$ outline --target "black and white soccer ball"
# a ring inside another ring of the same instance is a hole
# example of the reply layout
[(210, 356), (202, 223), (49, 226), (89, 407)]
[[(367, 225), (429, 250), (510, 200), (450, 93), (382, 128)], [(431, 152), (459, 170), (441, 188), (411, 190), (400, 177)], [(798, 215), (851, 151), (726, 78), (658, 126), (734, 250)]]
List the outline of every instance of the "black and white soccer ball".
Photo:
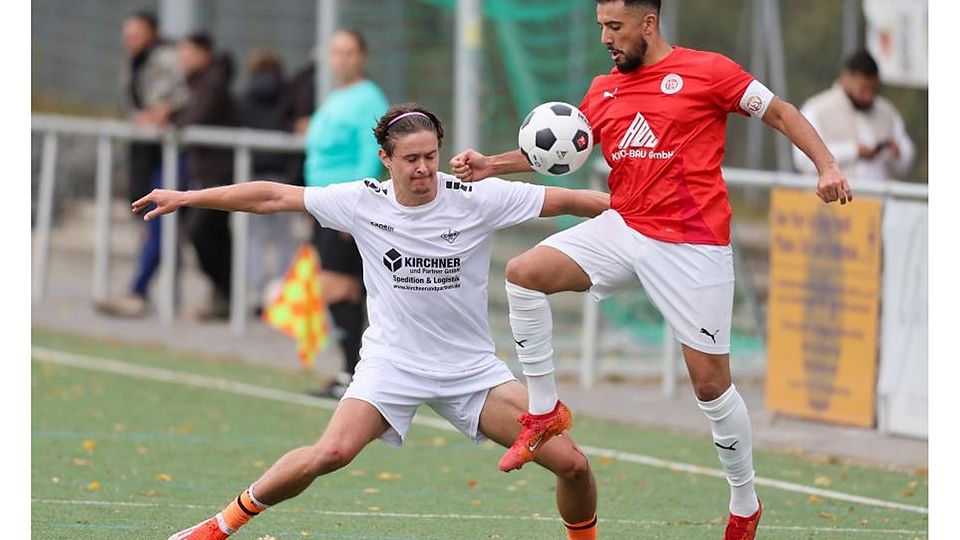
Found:
[(546, 175), (557, 176), (565, 175), (576, 171), (588, 158), (593, 146), (592, 129), (585, 115), (575, 106), (562, 102), (548, 102), (537, 106), (526, 116), (520, 128), (518, 136), (519, 147), (527, 162), (538, 172)]

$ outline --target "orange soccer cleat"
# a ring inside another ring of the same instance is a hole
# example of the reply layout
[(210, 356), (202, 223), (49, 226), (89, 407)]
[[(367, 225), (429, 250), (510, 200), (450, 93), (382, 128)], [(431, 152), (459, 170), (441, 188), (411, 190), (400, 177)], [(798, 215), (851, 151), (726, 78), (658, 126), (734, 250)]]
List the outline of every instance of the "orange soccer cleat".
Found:
[(207, 520), (182, 531), (176, 533), (169, 537), (168, 540), (226, 540), (229, 535), (222, 531), (215, 516)]
[(747, 517), (743, 517), (730, 514), (727, 527), (724, 536), (724, 540), (754, 540), (756, 531), (762, 512), (762, 506), (752, 515)]
[(543, 415), (532, 415), (524, 412), (517, 421), (523, 426), (521, 432), (513, 444), (502, 457), (499, 463), (500, 471), (507, 472), (516, 469), (520, 469), (524, 464), (532, 460), (537, 450), (552, 437), (561, 434), (572, 427), (572, 414), (565, 405), (558, 401), (553, 411)]

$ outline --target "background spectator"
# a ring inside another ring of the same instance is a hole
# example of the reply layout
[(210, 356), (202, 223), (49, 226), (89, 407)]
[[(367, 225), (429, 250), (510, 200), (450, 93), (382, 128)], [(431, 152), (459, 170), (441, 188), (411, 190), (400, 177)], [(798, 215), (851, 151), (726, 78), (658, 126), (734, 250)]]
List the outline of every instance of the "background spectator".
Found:
[[(249, 219), (249, 231), (250, 245), (248, 261), (248, 287), (257, 303), (257, 312), (261, 311), (266, 302), (265, 293), (271, 280), (282, 278), (288, 265), (294, 257), (297, 247), (291, 235), (291, 223), (294, 216), (288, 213), (250, 214)], [(241, 125), (250, 128), (268, 130), (284, 130), (281, 107), (285, 92), (282, 63), (274, 53), (255, 49), (249, 56), (247, 64), (247, 80), (239, 101)], [(291, 158), (288, 154), (259, 151), (252, 154), (252, 178), (299, 184), (300, 174), (292, 179), (287, 168), (291, 159), (302, 162), (298, 157)], [(272, 247), (274, 265), (268, 271), (264, 268)]]
[[(852, 179), (886, 179), (906, 174), (915, 158), (915, 147), (905, 129), (903, 119), (891, 102), (878, 94), (881, 84), (877, 63), (867, 50), (860, 50), (849, 57), (838, 81), (830, 88), (811, 98), (802, 106), (801, 113), (811, 122), (828, 146), (844, 173)], [(794, 146), (794, 161), (798, 169), (807, 173), (817, 172), (812, 162)]]
[[(373, 129), (377, 121), (387, 110), (388, 103), (381, 89), (366, 77), (367, 45), (362, 35), (352, 30), (340, 30), (332, 37), (329, 53), (330, 66), (335, 78), (335, 88), (312, 116), (306, 134), (306, 157), (304, 173), (307, 186), (320, 186), (378, 176), (382, 168)], [(311, 393), (339, 399), (350, 381), (359, 357), (362, 333), (365, 326), (364, 299), (361, 258), (354, 240), (349, 234), (325, 228), (314, 222), (313, 241), (320, 255), (324, 293), (334, 323), (340, 331), (339, 342), (344, 355), (344, 369), (327, 388)]]
[[(190, 94), (186, 104), (172, 115), (174, 123), (181, 127), (192, 125), (236, 126), (239, 118), (229, 89), (234, 67), (226, 54), (216, 55), (211, 38), (204, 33), (197, 33), (180, 40), (178, 50), (181, 64), (186, 75)], [(185, 217), (187, 233), (196, 250), (201, 269), (212, 282), (211, 303), (196, 314), (199, 319), (225, 319), (229, 314), (229, 309), (232, 249), (228, 213), (214, 210), (197, 209)], [(187, 151), (190, 189), (199, 189), (233, 183), (233, 150), (212, 147), (192, 146)]]
[[(150, 12), (136, 12), (125, 19), (122, 26), (122, 42), (126, 54), (120, 70), (121, 109), (126, 116), (140, 125), (162, 127), (168, 123), (171, 110), (182, 106), (187, 98), (187, 89), (175, 48), (161, 39), (157, 31), (156, 17)], [(145, 226), (145, 235), (138, 262), (138, 269), (128, 292), (117, 297), (96, 300), (95, 307), (103, 313), (121, 316), (144, 316), (148, 309), (148, 287), (160, 263), (161, 227), (159, 223), (147, 222)], [(128, 196), (131, 202), (162, 185), (162, 156), (160, 144), (131, 142), (128, 151)], [(183, 180), (184, 174), (182, 162), (177, 175)]]

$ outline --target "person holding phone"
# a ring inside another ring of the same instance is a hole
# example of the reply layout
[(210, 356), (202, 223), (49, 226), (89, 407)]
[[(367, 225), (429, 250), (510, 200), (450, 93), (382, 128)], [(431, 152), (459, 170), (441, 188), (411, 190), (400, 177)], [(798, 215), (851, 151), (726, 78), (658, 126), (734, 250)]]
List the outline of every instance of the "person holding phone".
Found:
[[(834, 86), (808, 100), (801, 109), (802, 113), (817, 130), (835, 157), (842, 171), (852, 180), (863, 179), (880, 180), (903, 176), (909, 172), (915, 157), (915, 146), (906, 132), (904, 122), (900, 114), (891, 102), (878, 94), (881, 86), (878, 64), (867, 50), (860, 50), (848, 58), (841, 76)], [(816, 172), (814, 165), (801, 151), (794, 147), (794, 162), (799, 171), (812, 174)]]

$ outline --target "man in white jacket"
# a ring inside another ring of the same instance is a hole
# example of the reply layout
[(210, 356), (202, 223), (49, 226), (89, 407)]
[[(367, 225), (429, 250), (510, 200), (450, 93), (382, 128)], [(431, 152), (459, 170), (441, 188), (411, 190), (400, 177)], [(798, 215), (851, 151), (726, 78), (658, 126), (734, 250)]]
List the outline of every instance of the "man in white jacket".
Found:
[[(817, 130), (847, 177), (853, 179), (881, 180), (906, 175), (915, 158), (915, 146), (906, 132), (902, 117), (890, 101), (878, 95), (881, 83), (877, 64), (868, 51), (862, 50), (850, 56), (838, 81), (831, 88), (812, 97), (802, 107), (801, 112)], [(793, 150), (795, 165), (801, 172), (815, 174), (816, 170), (813, 163), (795, 146)]]

